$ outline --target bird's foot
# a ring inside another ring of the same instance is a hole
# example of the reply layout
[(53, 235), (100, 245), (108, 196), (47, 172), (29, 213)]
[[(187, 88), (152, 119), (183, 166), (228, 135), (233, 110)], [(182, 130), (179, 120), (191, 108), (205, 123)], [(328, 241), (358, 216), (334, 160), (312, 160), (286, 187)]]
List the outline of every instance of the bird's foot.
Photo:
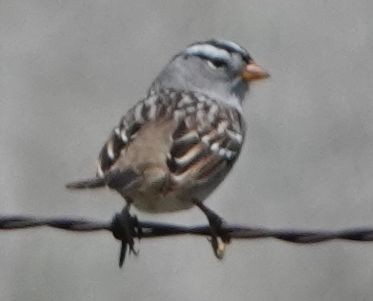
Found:
[(214, 252), (215, 256), (219, 259), (223, 259), (225, 253), (225, 249), (226, 245), (230, 242), (230, 237), (229, 232), (225, 230), (224, 225), (225, 224), (223, 219), (215, 213), (211, 211), (211, 213), (207, 214), (208, 221), (210, 226), (211, 236), (210, 242)]
[(121, 213), (115, 215), (112, 224), (112, 231), (115, 238), (121, 240), (121, 247), (119, 259), (119, 266), (122, 267), (127, 253), (130, 254), (138, 255), (138, 251), (135, 248), (134, 237), (141, 238), (142, 230), (140, 226), (137, 218), (135, 215), (131, 215), (129, 211), (129, 206), (126, 206)]
[(230, 242), (231, 238), (229, 232), (225, 228), (225, 223), (223, 219), (213, 211), (207, 207), (201, 202), (195, 202), (196, 206), (197, 206), (203, 211), (207, 218), (209, 223), (210, 228), (211, 236), (210, 242), (214, 252), (215, 256), (219, 259), (223, 259), (226, 245)]

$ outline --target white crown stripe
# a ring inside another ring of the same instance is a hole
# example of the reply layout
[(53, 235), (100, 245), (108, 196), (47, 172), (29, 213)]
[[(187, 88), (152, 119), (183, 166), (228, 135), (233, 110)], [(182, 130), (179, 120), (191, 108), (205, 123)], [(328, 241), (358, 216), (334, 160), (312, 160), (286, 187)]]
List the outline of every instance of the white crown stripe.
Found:
[(188, 48), (187, 48), (185, 52), (190, 55), (202, 55), (208, 58), (214, 59), (218, 59), (226, 61), (230, 61), (230, 55), (228, 51), (216, 47), (208, 44), (202, 44), (198, 45), (194, 45)]

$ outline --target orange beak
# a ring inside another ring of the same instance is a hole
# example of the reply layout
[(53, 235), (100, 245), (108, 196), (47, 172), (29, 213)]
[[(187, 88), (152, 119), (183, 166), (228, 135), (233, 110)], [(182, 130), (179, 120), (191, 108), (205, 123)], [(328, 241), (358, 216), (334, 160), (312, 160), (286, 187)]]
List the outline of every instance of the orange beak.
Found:
[(270, 76), (269, 73), (260, 66), (255, 63), (254, 61), (250, 61), (243, 69), (241, 73), (241, 77), (246, 81), (251, 81), (265, 79), (269, 77)]

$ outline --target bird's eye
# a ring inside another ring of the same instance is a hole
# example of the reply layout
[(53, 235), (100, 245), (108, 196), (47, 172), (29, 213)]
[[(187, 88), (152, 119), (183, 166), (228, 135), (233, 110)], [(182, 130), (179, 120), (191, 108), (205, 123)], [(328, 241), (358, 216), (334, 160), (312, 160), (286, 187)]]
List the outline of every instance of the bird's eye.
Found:
[(207, 60), (207, 63), (212, 69), (223, 68), (227, 66), (226, 62), (222, 60)]

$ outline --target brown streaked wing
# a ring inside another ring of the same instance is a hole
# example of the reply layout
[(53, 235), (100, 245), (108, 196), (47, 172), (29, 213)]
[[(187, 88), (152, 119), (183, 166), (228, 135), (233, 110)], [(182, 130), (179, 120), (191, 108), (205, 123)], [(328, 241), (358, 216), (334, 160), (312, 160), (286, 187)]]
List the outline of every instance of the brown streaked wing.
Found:
[(209, 99), (209, 103), (202, 106), (195, 110), (189, 110), (190, 114), (187, 114), (185, 119), (180, 122), (173, 135), (173, 144), (170, 151), (167, 163), (172, 174), (175, 184), (180, 185), (188, 183), (205, 181), (224, 171), (228, 171), (238, 156), (243, 142), (244, 130), (242, 122), (238, 112), (233, 108), (218, 105)]
[(102, 176), (111, 168), (120, 157), (125, 155), (125, 151), (129, 143), (134, 140), (140, 128), (148, 122), (161, 117), (165, 117), (167, 105), (171, 100), (167, 97), (161, 97), (158, 95), (148, 95), (148, 97), (140, 101), (123, 116), (119, 124), (112, 132), (107, 141), (102, 148), (98, 158), (97, 175)]

